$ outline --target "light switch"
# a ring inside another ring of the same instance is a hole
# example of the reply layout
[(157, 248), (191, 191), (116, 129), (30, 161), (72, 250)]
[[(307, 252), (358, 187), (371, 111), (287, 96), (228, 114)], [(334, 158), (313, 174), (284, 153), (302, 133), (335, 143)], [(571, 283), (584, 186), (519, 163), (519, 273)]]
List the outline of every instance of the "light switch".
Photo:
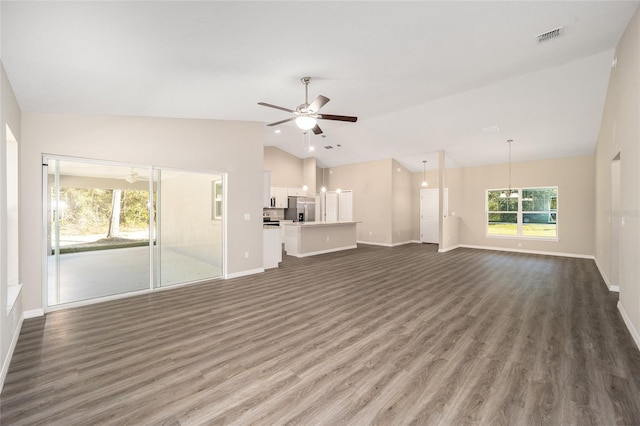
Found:
[(249, 219), (250, 221), (251, 216), (250, 218), (250, 213), (245, 213), (244, 216), (244, 220), (248, 221)]

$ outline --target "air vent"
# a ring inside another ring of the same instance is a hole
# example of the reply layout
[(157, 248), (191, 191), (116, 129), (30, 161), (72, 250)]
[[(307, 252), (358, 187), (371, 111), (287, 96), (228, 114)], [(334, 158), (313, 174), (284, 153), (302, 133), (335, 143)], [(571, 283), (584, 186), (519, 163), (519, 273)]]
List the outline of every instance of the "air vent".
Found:
[(539, 42), (543, 42), (551, 40), (563, 35), (564, 31), (564, 27), (562, 26), (560, 27), (559, 27), (536, 36), (538, 41)]
[(333, 149), (333, 146), (329, 145), (323, 147), (326, 149)]

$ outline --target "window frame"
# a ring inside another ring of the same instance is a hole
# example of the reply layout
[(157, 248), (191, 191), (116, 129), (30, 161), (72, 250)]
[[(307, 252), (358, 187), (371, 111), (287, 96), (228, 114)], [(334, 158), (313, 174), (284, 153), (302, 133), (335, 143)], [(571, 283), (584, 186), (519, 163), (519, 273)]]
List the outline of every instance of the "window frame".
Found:
[[(503, 213), (502, 211), (489, 211), (489, 193), (494, 191), (497, 192), (508, 192), (509, 188), (498, 188), (486, 189), (484, 197), (485, 207), (484, 221), (485, 223), (485, 238), (492, 238), (515, 239), (525, 240), (546, 241), (559, 241), (560, 231), (560, 223), (559, 218), (560, 202), (559, 204), (560, 192), (558, 186), (534, 186), (530, 187), (512, 187), (511, 190), (518, 192), (518, 206), (516, 215), (517, 219), (517, 230), (516, 235), (502, 234), (497, 234), (489, 233), (489, 213)], [(522, 202), (524, 191), (537, 189), (555, 189), (556, 193), (555, 198), (556, 207), (553, 212), (555, 216), (556, 233), (555, 237), (541, 236), (523, 235), (524, 214), (542, 214), (548, 212), (532, 211), (523, 211)], [(515, 213), (512, 211), (506, 211), (505, 213)]]

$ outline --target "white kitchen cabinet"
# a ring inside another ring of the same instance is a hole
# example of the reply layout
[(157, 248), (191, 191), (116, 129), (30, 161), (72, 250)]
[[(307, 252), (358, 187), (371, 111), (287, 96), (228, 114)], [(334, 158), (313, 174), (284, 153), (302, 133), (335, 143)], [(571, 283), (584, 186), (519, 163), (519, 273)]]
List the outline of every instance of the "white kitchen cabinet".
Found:
[(263, 207), (269, 208), (270, 206), (271, 190), (271, 172), (266, 170), (264, 171), (263, 172)]
[(287, 188), (277, 187), (273, 187), (271, 193), (274, 198), (275, 196), (275, 208), (287, 208), (288, 198), (288, 192)]
[(288, 188), (287, 190), (288, 196), (299, 196), (306, 197), (307, 195), (307, 191), (306, 191), (301, 188)]

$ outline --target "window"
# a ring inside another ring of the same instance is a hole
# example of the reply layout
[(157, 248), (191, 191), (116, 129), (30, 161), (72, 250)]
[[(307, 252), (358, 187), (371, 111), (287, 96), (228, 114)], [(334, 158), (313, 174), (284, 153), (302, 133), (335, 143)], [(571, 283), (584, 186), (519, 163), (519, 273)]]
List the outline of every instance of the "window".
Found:
[(558, 187), (545, 187), (541, 188), (532, 188), (512, 189), (510, 196), (508, 190), (487, 190), (487, 236), (520, 236), (530, 238), (550, 238), (554, 239), (558, 237), (557, 226), (558, 194)]

